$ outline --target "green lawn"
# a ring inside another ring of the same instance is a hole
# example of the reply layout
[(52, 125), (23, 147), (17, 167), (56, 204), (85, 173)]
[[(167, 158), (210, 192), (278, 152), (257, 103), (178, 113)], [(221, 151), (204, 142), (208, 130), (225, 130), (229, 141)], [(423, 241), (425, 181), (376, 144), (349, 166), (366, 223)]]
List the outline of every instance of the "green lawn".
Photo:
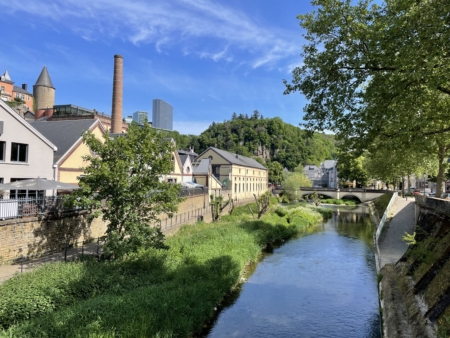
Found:
[(248, 207), (235, 208), (234, 216), (224, 216), (220, 222), (211, 224), (201, 223), (182, 227), (178, 233), (166, 240), (169, 250), (147, 249), (115, 262), (100, 262), (89, 260), (67, 263), (50, 263), (32, 272), (19, 275), (0, 285), (0, 337), (187, 337), (201, 329), (203, 323), (213, 315), (215, 307), (220, 304), (224, 297), (235, 288), (249, 263), (257, 261), (260, 252), (267, 244), (287, 239), (297, 234), (310, 225), (321, 220), (323, 214), (328, 216), (331, 211), (304, 206), (289, 209), (278, 207), (258, 221), (252, 219)]

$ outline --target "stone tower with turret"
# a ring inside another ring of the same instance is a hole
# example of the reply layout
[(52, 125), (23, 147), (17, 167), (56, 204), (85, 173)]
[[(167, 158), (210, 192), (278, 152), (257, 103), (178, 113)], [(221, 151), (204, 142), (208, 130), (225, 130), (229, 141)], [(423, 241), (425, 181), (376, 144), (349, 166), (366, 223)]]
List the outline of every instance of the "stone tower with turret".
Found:
[(53, 108), (55, 100), (55, 88), (54, 88), (51, 80), (46, 66), (45, 65), (42, 71), (33, 88), (33, 92), (34, 100), (36, 111), (42, 109)]

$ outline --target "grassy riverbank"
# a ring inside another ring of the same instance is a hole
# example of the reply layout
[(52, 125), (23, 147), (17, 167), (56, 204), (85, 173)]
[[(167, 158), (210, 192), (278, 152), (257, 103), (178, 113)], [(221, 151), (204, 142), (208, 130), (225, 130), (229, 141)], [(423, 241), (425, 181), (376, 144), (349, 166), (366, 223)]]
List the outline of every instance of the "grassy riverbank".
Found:
[(99, 263), (93, 260), (68, 263), (52, 263), (32, 272), (20, 275), (0, 285), (0, 331), (1, 337), (155, 337), (185, 337), (200, 329), (203, 323), (214, 314), (214, 309), (238, 283), (248, 263), (256, 261), (262, 249), (266, 244), (290, 238), (310, 225), (322, 219), (321, 213), (330, 214), (331, 210), (319, 211), (308, 206), (286, 210), (278, 206), (278, 213), (271, 212), (258, 221), (252, 219), (247, 206), (236, 208), (233, 216), (226, 216), (218, 223), (211, 224), (199, 223), (193, 226), (185, 226), (175, 235), (167, 239), (170, 250), (146, 250), (120, 261)]

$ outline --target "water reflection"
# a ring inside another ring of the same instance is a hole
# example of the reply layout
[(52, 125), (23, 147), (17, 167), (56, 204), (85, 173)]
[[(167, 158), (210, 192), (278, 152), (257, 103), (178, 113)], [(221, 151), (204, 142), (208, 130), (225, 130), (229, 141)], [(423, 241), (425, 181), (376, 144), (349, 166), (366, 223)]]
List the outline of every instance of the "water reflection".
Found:
[(360, 208), (350, 211), (346, 209), (338, 208), (328, 222), (310, 229), (310, 234), (288, 242), (265, 257), (258, 265), (232, 306), (222, 311), (215, 325), (211, 330), (209, 337), (374, 337), (380, 338), (378, 304), (375, 267), (372, 246), (373, 227), (366, 209)]

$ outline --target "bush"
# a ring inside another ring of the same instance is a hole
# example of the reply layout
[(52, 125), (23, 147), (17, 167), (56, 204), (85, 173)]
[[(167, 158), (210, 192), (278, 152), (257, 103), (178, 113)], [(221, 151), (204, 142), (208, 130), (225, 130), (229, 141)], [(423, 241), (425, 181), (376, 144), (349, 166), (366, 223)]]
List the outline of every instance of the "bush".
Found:
[(282, 217), (286, 216), (288, 212), (286, 208), (281, 207), (277, 207), (274, 212), (279, 216)]

